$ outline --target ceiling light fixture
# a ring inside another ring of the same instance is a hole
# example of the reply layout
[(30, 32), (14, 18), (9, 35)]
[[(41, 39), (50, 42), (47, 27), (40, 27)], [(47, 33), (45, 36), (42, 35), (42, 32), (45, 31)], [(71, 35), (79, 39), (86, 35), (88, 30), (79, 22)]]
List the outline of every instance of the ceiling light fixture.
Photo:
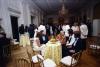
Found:
[(62, 6), (60, 11), (59, 12), (59, 16), (62, 17), (66, 17), (68, 13), (68, 9), (65, 8), (64, 0), (62, 0)]

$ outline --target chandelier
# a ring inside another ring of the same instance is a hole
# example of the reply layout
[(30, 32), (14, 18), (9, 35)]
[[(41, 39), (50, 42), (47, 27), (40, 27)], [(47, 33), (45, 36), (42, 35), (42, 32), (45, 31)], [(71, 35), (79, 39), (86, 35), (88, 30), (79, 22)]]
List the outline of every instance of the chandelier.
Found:
[(68, 9), (66, 9), (64, 4), (64, 0), (62, 0), (62, 6), (60, 11), (59, 12), (59, 16), (62, 17), (63, 17), (67, 16), (68, 12)]

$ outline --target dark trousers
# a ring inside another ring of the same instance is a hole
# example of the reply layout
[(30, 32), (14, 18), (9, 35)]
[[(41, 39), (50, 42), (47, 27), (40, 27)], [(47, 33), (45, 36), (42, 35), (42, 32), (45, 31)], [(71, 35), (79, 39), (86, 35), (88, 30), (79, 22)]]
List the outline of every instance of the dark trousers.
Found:
[(73, 46), (70, 48), (69, 49), (66, 45), (62, 45), (62, 58), (66, 56), (70, 56), (74, 54), (75, 53), (71, 53), (70, 50), (74, 50)]
[(66, 37), (66, 43), (68, 41), (69, 37)]
[(62, 45), (62, 58), (66, 56), (70, 55), (69, 50), (66, 45)]
[(81, 50), (86, 50), (86, 39), (82, 39), (82, 47), (83, 49)]
[(6, 67), (6, 63), (4, 61), (5, 59), (3, 55), (3, 49), (4, 48), (0, 47), (0, 67)]

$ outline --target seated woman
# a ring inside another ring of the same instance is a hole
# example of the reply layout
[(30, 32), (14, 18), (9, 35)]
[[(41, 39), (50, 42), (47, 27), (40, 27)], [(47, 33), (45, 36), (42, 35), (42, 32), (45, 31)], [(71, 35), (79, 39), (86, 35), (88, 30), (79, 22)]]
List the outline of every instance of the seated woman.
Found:
[[(37, 32), (36, 37), (35, 36), (33, 42), (32, 46), (34, 51), (38, 52), (42, 52), (44, 50), (45, 46), (46, 45), (41, 45), (40, 42), (39, 38), (40, 34), (38, 33)], [(43, 55), (43, 54), (42, 53), (42, 55)]]
[(36, 37), (34, 37), (33, 44), (33, 48), (35, 51), (39, 51), (40, 44), (39, 35), (38, 33)]
[(66, 52), (66, 39), (64, 31), (60, 31), (60, 34), (57, 35), (56, 40), (60, 41), (62, 46), (62, 57), (65, 57), (67, 55)]
[(66, 39), (64, 31), (60, 31), (60, 33), (56, 36), (56, 40), (59, 41), (60, 41), (61, 44), (64, 45), (66, 44)]

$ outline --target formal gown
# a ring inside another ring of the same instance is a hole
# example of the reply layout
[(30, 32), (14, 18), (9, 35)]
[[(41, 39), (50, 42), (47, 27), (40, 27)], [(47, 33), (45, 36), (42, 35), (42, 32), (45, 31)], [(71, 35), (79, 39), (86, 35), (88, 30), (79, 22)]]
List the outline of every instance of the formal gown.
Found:
[(33, 41), (33, 50), (38, 51), (40, 51), (40, 41), (38, 37), (35, 37)]
[(46, 45), (44, 44), (40, 44), (40, 41), (38, 37), (35, 37), (33, 41), (33, 50), (37, 52), (39, 52), (43, 55), (41, 56), (44, 56), (44, 53)]

